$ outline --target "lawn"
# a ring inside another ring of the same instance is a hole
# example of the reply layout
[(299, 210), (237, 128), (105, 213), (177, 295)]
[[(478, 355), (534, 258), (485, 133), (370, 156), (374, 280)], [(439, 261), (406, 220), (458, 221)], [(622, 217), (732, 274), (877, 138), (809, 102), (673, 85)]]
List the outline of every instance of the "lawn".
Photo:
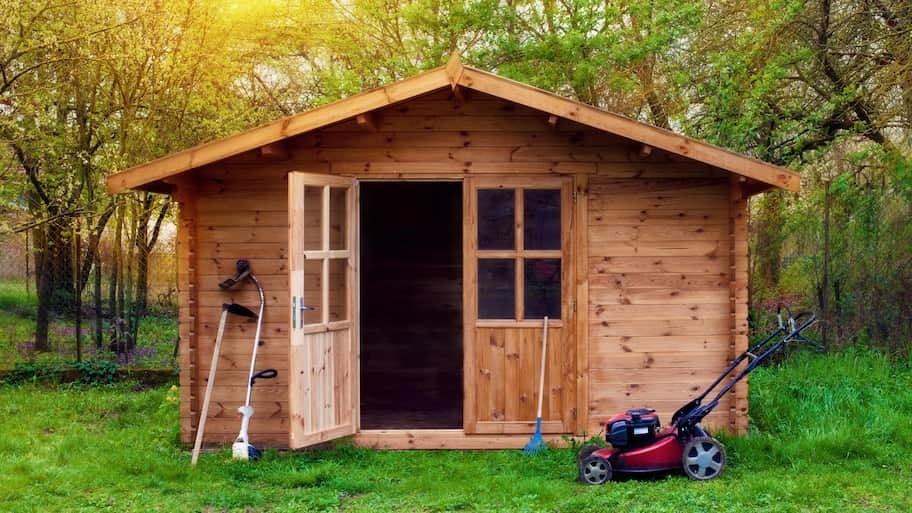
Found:
[(752, 377), (752, 434), (745, 438), (726, 438), (730, 467), (720, 478), (701, 484), (677, 474), (615, 482), (597, 488), (577, 484), (573, 451), (555, 448), (537, 457), (525, 457), (518, 451), (448, 451), (380, 452), (340, 444), (330, 450), (296, 453), (267, 452), (260, 462), (232, 462), (227, 451), (203, 455), (197, 469), (189, 466), (189, 451), (178, 442), (177, 389), (145, 389), (127, 384), (94, 388), (67, 386), (51, 389), (30, 385), (0, 387), (0, 510), (11, 512), (42, 511), (204, 511), (208, 512), (395, 511), (580, 511), (661, 512), (702, 511), (725, 512), (907, 512), (912, 510), (912, 369), (908, 363), (891, 364), (874, 353), (857, 351), (836, 355), (800, 355), (781, 366), (758, 370)]

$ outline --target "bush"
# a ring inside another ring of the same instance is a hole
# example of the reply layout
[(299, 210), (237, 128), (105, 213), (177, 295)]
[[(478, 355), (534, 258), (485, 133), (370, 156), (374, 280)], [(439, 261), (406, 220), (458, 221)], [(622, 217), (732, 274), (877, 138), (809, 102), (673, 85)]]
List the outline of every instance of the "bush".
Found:
[(88, 360), (76, 363), (28, 362), (18, 362), (0, 378), (0, 381), (10, 384), (37, 383), (64, 383), (71, 382), (86, 385), (107, 385), (115, 383), (117, 379), (118, 364), (108, 360)]

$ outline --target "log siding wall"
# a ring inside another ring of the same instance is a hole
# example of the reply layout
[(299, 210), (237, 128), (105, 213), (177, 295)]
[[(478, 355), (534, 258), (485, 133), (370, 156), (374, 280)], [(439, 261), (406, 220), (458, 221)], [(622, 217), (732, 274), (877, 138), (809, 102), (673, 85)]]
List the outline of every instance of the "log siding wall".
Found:
[[(732, 251), (729, 180), (685, 173), (683, 178), (638, 179), (591, 176), (589, 182), (589, 227), (588, 238), (589, 266), (589, 435), (604, 431), (604, 421), (615, 413), (642, 406), (655, 408), (667, 423), (674, 411), (701, 391), (725, 367), (732, 354), (732, 307), (729, 288), (734, 286), (730, 255)], [(726, 401), (706, 421), (725, 428), (730, 425), (730, 402)]]

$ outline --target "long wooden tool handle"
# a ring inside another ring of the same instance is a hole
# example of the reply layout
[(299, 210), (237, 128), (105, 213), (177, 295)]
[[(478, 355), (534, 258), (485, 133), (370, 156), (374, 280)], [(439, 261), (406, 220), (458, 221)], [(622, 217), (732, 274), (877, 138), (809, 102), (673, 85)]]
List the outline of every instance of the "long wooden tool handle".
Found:
[(543, 396), (545, 373), (548, 336), (548, 318), (547, 315), (544, 319), (544, 324), (542, 348), (542, 353), (540, 369), (540, 378), (538, 402), (537, 413), (537, 418), (542, 417)]
[(206, 390), (198, 424), (195, 442), (192, 454), (191, 463), (194, 467), (197, 463), (202, 442), (207, 418), (209, 405), (211, 397), (221, 345), (228, 314), (228, 309), (223, 309), (222, 315), (220, 320), (212, 357)]

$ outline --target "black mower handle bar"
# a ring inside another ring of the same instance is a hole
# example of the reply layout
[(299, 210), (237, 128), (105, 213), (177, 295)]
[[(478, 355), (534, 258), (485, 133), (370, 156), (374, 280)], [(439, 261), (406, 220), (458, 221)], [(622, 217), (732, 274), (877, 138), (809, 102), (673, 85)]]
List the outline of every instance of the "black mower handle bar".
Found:
[[(789, 315), (787, 323), (782, 323), (781, 306), (777, 311), (777, 316), (779, 320), (779, 327), (765, 338), (752, 346), (734, 359), (723, 373), (702, 393), (698, 397), (686, 404), (673, 415), (672, 424), (678, 427), (680, 431), (689, 431), (716, 407), (723, 396), (729, 391), (742, 379), (788, 343), (792, 341), (812, 343), (801, 333), (816, 322), (816, 315), (811, 312), (804, 312), (792, 318), (790, 310), (786, 309)], [(712, 392), (741, 364), (746, 361), (747, 365), (719, 390), (710, 402), (702, 406), (702, 401)]]

